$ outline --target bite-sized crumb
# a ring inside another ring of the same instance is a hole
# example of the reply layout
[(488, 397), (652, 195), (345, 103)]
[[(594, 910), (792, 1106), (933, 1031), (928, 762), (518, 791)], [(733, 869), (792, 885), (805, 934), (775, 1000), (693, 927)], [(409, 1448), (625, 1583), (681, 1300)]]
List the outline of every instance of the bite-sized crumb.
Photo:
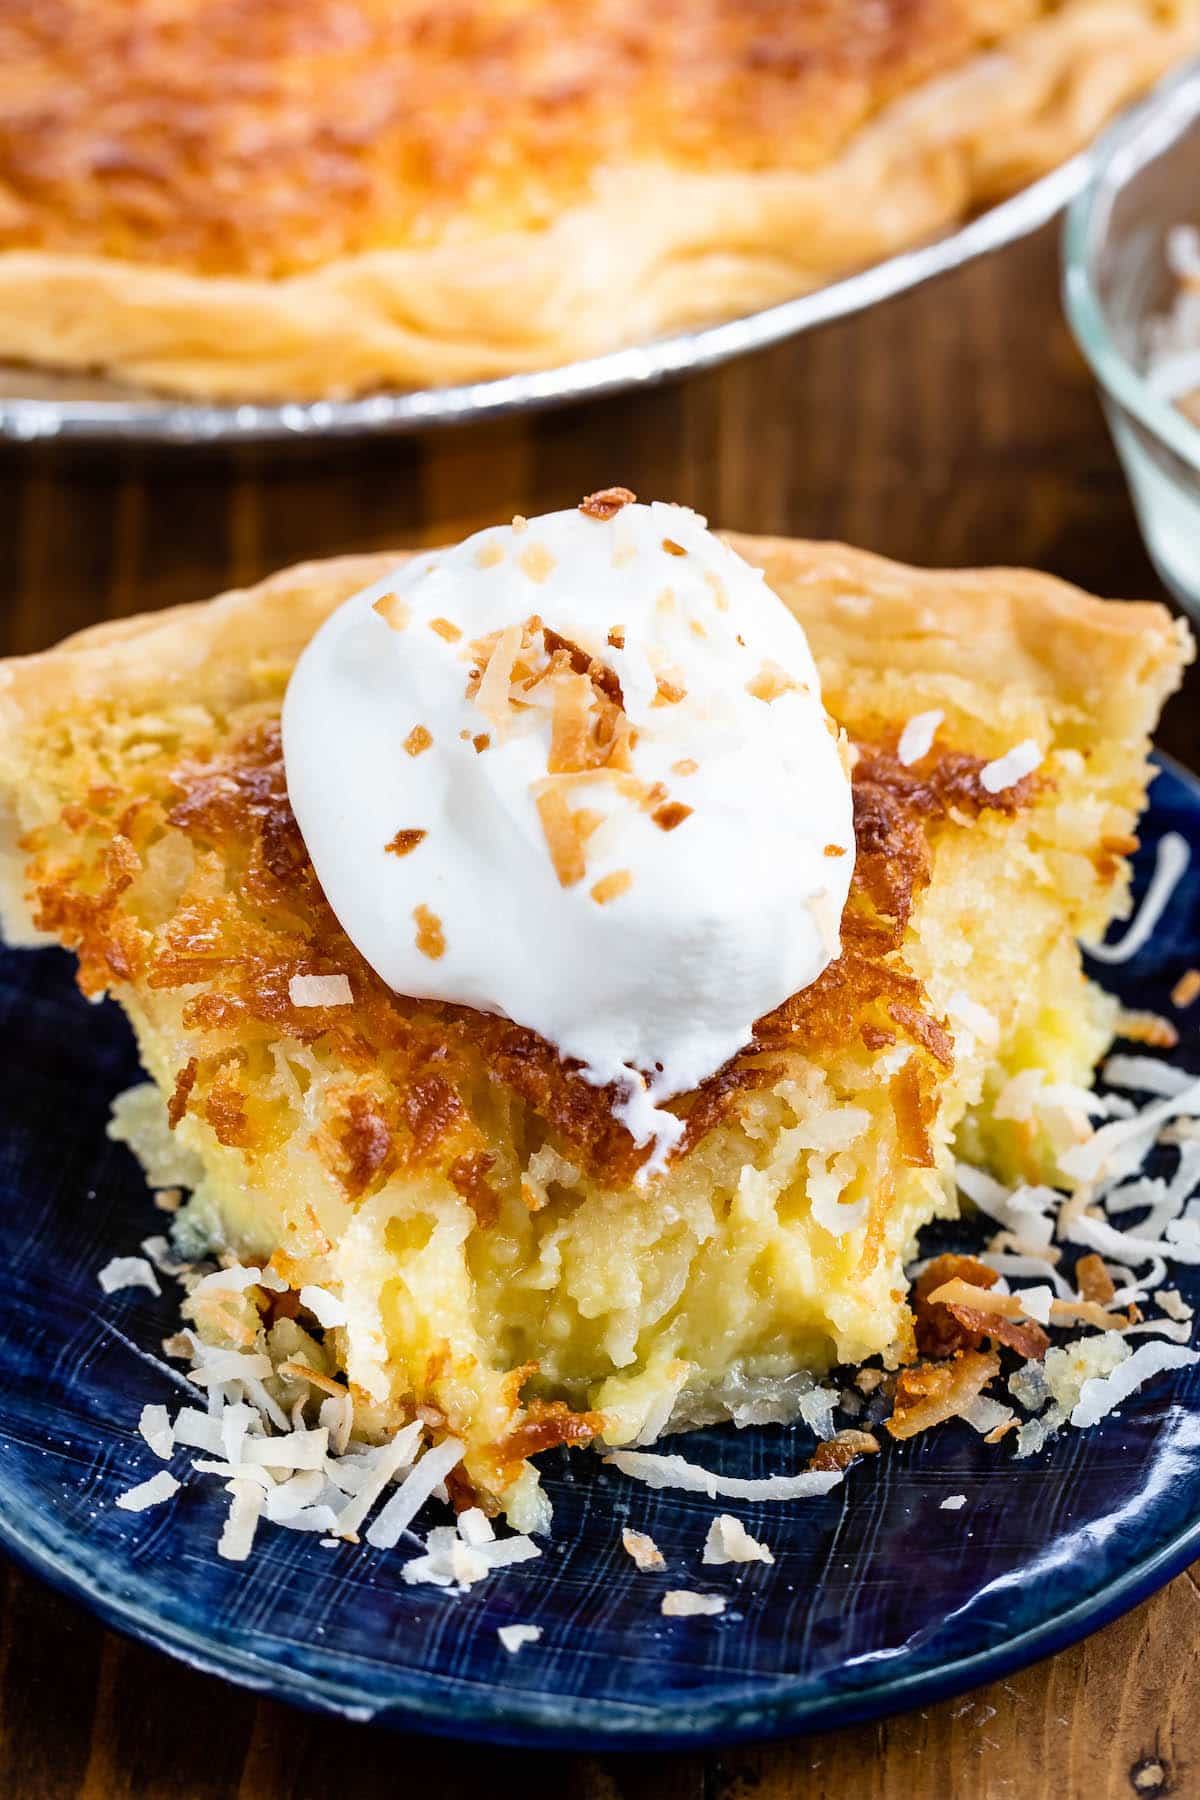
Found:
[(956, 1511), (967, 1505), (967, 1496), (963, 1494), (954, 1494), (946, 1497), (940, 1504), (939, 1510)]
[(526, 1624), (513, 1624), (498, 1628), (497, 1635), (504, 1649), (510, 1654), (517, 1654), (525, 1644), (538, 1641), (542, 1635), (542, 1627)]

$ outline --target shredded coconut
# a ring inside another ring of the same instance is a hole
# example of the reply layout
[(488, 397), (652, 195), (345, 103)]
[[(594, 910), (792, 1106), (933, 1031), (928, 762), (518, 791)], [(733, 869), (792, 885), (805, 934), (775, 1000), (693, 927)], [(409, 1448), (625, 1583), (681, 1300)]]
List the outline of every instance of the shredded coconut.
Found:
[(1027, 739), (982, 767), (979, 777), (981, 786), (990, 794), (996, 794), (1011, 787), (1038, 768), (1043, 760), (1043, 753), (1035, 740)]
[(897, 756), (901, 764), (907, 767), (921, 760), (931, 749), (937, 730), (944, 718), (944, 712), (936, 709), (918, 714), (909, 719), (903, 729), (898, 743)]
[(688, 1590), (669, 1590), (663, 1597), (660, 1610), (665, 1617), (715, 1616), (724, 1613), (726, 1606), (725, 1598)]
[(605, 1457), (606, 1462), (653, 1488), (674, 1488), (703, 1493), (713, 1500), (721, 1496), (755, 1500), (783, 1500), (823, 1495), (843, 1480), (842, 1471), (808, 1471), (793, 1475), (776, 1475), (755, 1479), (727, 1477), (705, 1469), (680, 1457), (628, 1451), (616, 1451)]
[(719, 1564), (752, 1562), (773, 1563), (775, 1558), (769, 1548), (748, 1533), (741, 1521), (731, 1515), (721, 1514), (712, 1520), (704, 1546), (702, 1560), (704, 1564)]
[(1200, 1360), (1200, 1352), (1167, 1343), (1157, 1342), (1143, 1345), (1107, 1375), (1090, 1378), (1083, 1383), (1078, 1400), (1070, 1415), (1072, 1425), (1082, 1430), (1095, 1424), (1139, 1388), (1145, 1381), (1163, 1372), (1188, 1366)]
[(159, 1404), (146, 1404), (142, 1409), (139, 1420), (139, 1432), (152, 1451), (164, 1461), (171, 1457), (174, 1447), (174, 1434), (166, 1406)]
[(542, 1635), (542, 1627), (526, 1624), (513, 1624), (498, 1628), (497, 1635), (504, 1649), (510, 1654), (517, 1654), (525, 1644), (538, 1641)]
[(298, 1008), (323, 1007), (334, 1007), (352, 1004), (353, 994), (349, 978), (343, 973), (331, 975), (299, 975), (291, 977), (288, 990), (291, 1003)]
[(940, 1502), (939, 1510), (957, 1511), (967, 1504), (967, 1494), (956, 1494), (948, 1496)]
[(348, 1319), (347, 1309), (341, 1299), (324, 1288), (316, 1285), (303, 1285), (298, 1292), (301, 1305), (311, 1312), (324, 1330), (345, 1326)]
[(179, 1489), (181, 1484), (169, 1471), (162, 1470), (150, 1478), (116, 1496), (115, 1504), (119, 1509), (135, 1512), (140, 1512), (164, 1502), (172, 1497)]
[(1112, 965), (1130, 960), (1149, 940), (1190, 861), (1190, 849), (1185, 839), (1176, 832), (1166, 832), (1157, 844), (1155, 868), (1138, 912), (1121, 939), (1115, 943), (1085, 946), (1088, 954), (1095, 960)]
[(130, 1256), (113, 1257), (98, 1273), (98, 1282), (105, 1294), (111, 1294), (131, 1288), (140, 1287), (155, 1295), (160, 1295), (162, 1291), (151, 1264), (144, 1257)]
[[(399, 1489), (380, 1512), (367, 1533), (367, 1541), (377, 1548), (392, 1548), (444, 1478), (461, 1461), (465, 1446), (458, 1440), (446, 1438), (439, 1444), (426, 1451)], [(403, 1465), (420, 1438), (420, 1423), (415, 1421), (392, 1440), (396, 1449), (376, 1487), (379, 1494), (393, 1473)], [(361, 1491), (344, 1516), (355, 1531), (373, 1502), (374, 1494), (363, 1507)], [(339, 1518), (340, 1533), (345, 1536), (347, 1525)]]

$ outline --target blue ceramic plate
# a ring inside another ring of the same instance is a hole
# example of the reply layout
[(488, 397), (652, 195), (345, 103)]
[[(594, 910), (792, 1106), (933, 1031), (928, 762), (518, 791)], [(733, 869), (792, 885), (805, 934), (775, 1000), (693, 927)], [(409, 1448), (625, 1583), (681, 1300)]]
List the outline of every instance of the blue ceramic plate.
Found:
[[(206, 1670), (314, 1709), (505, 1743), (660, 1747), (718, 1742), (849, 1722), (968, 1688), (1061, 1647), (1131, 1606), (1200, 1554), (1200, 1365), (1156, 1380), (1091, 1433), (1065, 1432), (1037, 1457), (1020, 1462), (958, 1422), (858, 1465), (831, 1495), (790, 1505), (736, 1506), (749, 1529), (772, 1544), (775, 1564), (701, 1570), (698, 1552), (715, 1507), (705, 1497), (645, 1491), (584, 1454), (549, 1468), (557, 1531), (541, 1561), (498, 1574), (465, 1597), (400, 1583), (398, 1553), (389, 1556), (263, 1527), (249, 1565), (226, 1565), (213, 1553), (227, 1501), (218, 1484), (193, 1480), (170, 1503), (139, 1516), (114, 1509), (114, 1496), (161, 1467), (135, 1433), (141, 1404), (174, 1398), (168, 1378), (145, 1357), (175, 1325), (174, 1302), (131, 1290), (104, 1300), (95, 1271), (160, 1225), (129, 1155), (104, 1138), (109, 1099), (138, 1074), (129, 1034), (115, 1007), (86, 1008), (61, 953), (0, 953), (0, 1038), (7, 1047), (0, 1106), (0, 1540), (25, 1565), (90, 1604), (107, 1622)], [(1194, 865), (1148, 950), (1133, 966), (1103, 971), (1130, 1003), (1167, 1010), (1167, 991), (1185, 967), (1200, 966), (1200, 867)], [(729, 1473), (752, 1475), (802, 1466), (813, 1444), (804, 1430), (722, 1428), (689, 1439), (689, 1454)], [(638, 1573), (618, 1541), (622, 1524), (653, 1534), (678, 1584), (729, 1594), (729, 1611), (718, 1619), (662, 1619), (658, 1609), (665, 1578)], [(1174, 828), (1200, 847), (1200, 783), (1171, 768), (1156, 782), (1140, 876), (1162, 831)], [(513, 1658), (499, 1645), (497, 1626), (536, 1621), (544, 1635)], [(1200, 1305), (1200, 1270), (1181, 1268), (1178, 1283)], [(940, 1500), (961, 1492), (966, 1506), (941, 1512)], [(1200, 1032), (1182, 1050), (1200, 1066)]]

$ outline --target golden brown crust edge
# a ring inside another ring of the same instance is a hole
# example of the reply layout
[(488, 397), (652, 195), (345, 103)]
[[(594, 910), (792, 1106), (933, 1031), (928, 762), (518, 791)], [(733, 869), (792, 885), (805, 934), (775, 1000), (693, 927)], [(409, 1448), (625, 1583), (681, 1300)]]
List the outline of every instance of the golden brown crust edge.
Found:
[[(1011, 684), (1088, 713), (1099, 732), (1142, 739), (1152, 730), (1164, 700), (1176, 688), (1195, 649), (1188, 628), (1156, 603), (1102, 601), (1051, 577), (1022, 570), (924, 571), (841, 545), (729, 535), (731, 546), (757, 567), (805, 627), (820, 665), (959, 676), (997, 689)], [(232, 706), (282, 685), (293, 660), (326, 616), (342, 601), (418, 552), (383, 552), (305, 563), (206, 602), (94, 625), (47, 652), (0, 662), (0, 924), (11, 941), (31, 942), (18, 837), (28, 825), (32, 737), (44, 719), (118, 698), (160, 709), (202, 697), (211, 706)]]
[(1200, 45), (1200, 0), (1069, 0), (1053, 14), (1009, 36), (999, 47), (893, 103), (837, 159), (812, 173), (687, 174), (648, 164), (610, 173), (603, 199), (564, 214), (548, 231), (339, 258), (317, 272), (282, 280), (215, 279), (108, 259), (16, 250), (0, 255), (0, 356), (54, 368), (102, 368), (146, 386), (213, 398), (256, 399), (352, 394), (383, 385), (454, 383), (552, 365), (667, 331), (773, 304), (928, 237), (1074, 154), (1123, 103)]

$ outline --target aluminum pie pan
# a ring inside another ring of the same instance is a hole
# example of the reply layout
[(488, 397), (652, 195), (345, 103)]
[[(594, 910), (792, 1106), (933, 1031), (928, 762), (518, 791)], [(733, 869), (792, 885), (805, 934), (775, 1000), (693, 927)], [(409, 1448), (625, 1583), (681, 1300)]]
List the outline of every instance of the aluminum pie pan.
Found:
[(260, 404), (200, 403), (124, 389), (97, 377), (0, 366), (0, 441), (198, 445), (276, 443), (412, 433), (488, 419), (651, 386), (692, 371), (706, 369), (877, 304), (1035, 231), (1055, 215), (1085, 184), (1091, 156), (1086, 150), (954, 232), (883, 261), (830, 285), (753, 314), (551, 368), (456, 386), (378, 393), (350, 400)]

